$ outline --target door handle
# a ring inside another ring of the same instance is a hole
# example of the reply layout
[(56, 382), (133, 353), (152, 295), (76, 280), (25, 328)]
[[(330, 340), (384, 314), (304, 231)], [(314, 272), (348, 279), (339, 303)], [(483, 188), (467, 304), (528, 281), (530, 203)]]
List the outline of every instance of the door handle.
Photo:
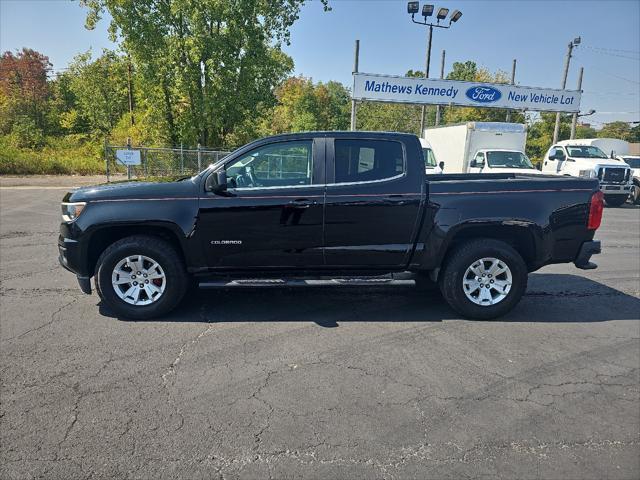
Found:
[(289, 206), (293, 208), (298, 208), (305, 209), (317, 204), (317, 202), (309, 199), (300, 198), (302, 199), (296, 199), (289, 202), (288, 203)]

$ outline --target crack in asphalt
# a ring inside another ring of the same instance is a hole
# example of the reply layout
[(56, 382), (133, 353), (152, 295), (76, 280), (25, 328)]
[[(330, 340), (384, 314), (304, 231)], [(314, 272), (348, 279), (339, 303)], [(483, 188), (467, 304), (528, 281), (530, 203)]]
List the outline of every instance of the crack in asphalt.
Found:
[(55, 317), (60, 314), (63, 310), (78, 301), (79, 297), (73, 299), (69, 302), (63, 305), (54, 312), (50, 314), (49, 321), (43, 324), (28, 330), (18, 335), (11, 337), (0, 339), (0, 343), (9, 341), (19, 339), (38, 331), (54, 323), (56, 319)]

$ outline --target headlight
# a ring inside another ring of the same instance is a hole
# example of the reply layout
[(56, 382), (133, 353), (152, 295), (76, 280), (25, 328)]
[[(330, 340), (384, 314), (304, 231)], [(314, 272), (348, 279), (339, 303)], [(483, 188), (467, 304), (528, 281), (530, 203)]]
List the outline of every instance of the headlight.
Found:
[(595, 171), (590, 169), (591, 170), (580, 170), (579, 173), (579, 177), (592, 178), (596, 177), (596, 173)]
[(62, 217), (63, 221), (67, 222), (71, 222), (77, 219), (84, 209), (86, 205), (86, 202), (78, 202), (74, 203), (62, 203), (61, 205), (62, 213)]

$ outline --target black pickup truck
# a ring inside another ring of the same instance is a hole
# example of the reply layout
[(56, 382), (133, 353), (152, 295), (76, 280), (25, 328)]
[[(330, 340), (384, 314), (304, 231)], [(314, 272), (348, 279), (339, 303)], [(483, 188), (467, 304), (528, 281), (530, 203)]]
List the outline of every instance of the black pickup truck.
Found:
[(573, 262), (580, 269), (596, 268), (589, 258), (600, 251), (600, 242), (592, 240), (602, 217), (603, 201), (597, 179), (499, 174), (427, 175), (419, 138), (410, 134), (371, 132), (311, 132), (276, 136), (249, 143), (193, 177), (170, 183), (125, 183), (83, 188), (64, 195), (59, 244), (60, 264), (77, 275), (81, 290), (91, 294), (91, 276), (102, 300), (119, 316), (137, 319), (157, 317), (175, 308), (192, 282), (203, 288), (224, 285), (312, 285), (325, 278), (342, 285), (378, 284), (414, 278), (417, 285), (436, 281), (450, 307), (469, 318), (488, 319), (505, 314), (517, 304), (526, 289), (528, 273), (548, 264)]

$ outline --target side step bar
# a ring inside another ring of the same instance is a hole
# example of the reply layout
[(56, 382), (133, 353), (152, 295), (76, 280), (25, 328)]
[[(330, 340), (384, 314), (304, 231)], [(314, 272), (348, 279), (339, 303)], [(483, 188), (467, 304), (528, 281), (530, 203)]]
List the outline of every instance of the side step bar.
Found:
[(216, 288), (247, 287), (310, 287), (333, 286), (415, 286), (414, 280), (403, 280), (388, 278), (343, 278), (321, 279), (272, 279), (242, 279), (232, 280), (224, 279), (212, 281), (204, 281), (199, 283), (199, 288), (207, 289)]

